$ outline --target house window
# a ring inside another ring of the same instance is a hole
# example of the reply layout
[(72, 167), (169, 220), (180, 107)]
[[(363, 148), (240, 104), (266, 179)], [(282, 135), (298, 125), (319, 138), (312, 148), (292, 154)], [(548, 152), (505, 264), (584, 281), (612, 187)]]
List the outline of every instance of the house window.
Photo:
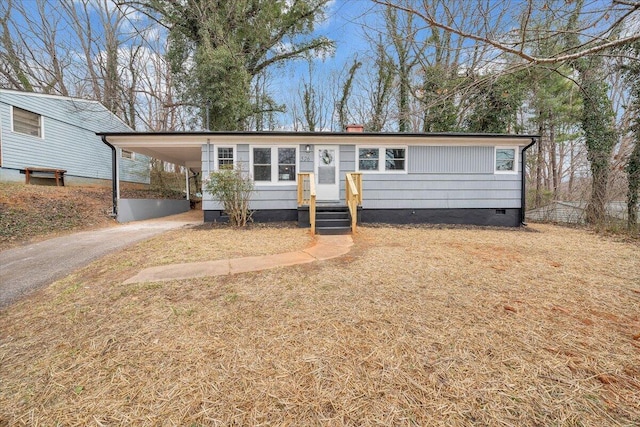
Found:
[(495, 173), (517, 173), (517, 160), (516, 155), (517, 149), (515, 148), (496, 147), (495, 152)]
[(266, 183), (291, 183), (296, 181), (296, 173), (297, 167), (296, 163), (297, 155), (297, 148), (293, 147), (253, 147), (252, 152), (252, 168), (254, 181)]
[(296, 181), (296, 164), (296, 148), (278, 148), (278, 181)]
[(358, 147), (357, 151), (358, 155), (358, 170), (364, 172), (368, 171), (385, 172), (406, 172), (406, 157), (407, 147), (396, 148), (374, 147)]
[(15, 107), (12, 107), (12, 119), (13, 131), (15, 132), (42, 138), (42, 126), (41, 115)]
[(121, 152), (121, 158), (134, 160), (135, 156), (134, 153), (131, 151), (126, 150), (122, 149)]
[(379, 148), (358, 148), (359, 158), (359, 170), (364, 171), (375, 171), (379, 170)]
[(218, 170), (229, 169), (233, 169), (234, 165), (234, 147), (218, 147), (216, 151), (216, 164)]
[(253, 173), (255, 181), (271, 181), (271, 148), (253, 148)]
[(385, 151), (385, 170), (391, 171), (392, 170), (396, 170), (405, 171), (405, 163), (406, 149), (402, 148), (398, 149), (397, 148), (391, 149), (387, 148)]

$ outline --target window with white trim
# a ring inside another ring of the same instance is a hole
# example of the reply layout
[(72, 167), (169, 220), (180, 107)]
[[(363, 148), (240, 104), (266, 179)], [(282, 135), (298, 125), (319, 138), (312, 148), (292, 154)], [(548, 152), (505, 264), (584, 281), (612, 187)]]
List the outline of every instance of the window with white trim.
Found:
[(289, 147), (285, 146), (273, 147), (258, 147), (254, 146), (251, 150), (251, 168), (253, 175), (254, 181), (261, 183), (283, 184), (296, 182), (297, 158), (297, 147)]
[(495, 173), (517, 173), (517, 165), (518, 161), (516, 153), (518, 152), (517, 148), (513, 147), (495, 147)]
[(363, 172), (375, 171), (376, 172), (406, 172), (406, 159), (407, 147), (357, 147), (357, 170)]
[(232, 146), (227, 147), (219, 146), (215, 150), (215, 160), (216, 170), (230, 169), (234, 169), (235, 159), (235, 148)]
[(13, 106), (12, 109), (12, 130), (15, 132), (37, 137), (41, 139), (43, 134), (42, 129), (42, 120), (41, 115)]
[(135, 159), (135, 155), (134, 152), (127, 150), (122, 149), (121, 152), (121, 158), (134, 160)]

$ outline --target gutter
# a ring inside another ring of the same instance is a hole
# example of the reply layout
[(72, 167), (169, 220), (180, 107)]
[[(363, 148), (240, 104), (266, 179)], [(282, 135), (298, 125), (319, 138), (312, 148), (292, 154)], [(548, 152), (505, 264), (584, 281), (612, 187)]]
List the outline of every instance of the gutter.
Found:
[(117, 181), (118, 177), (117, 172), (117, 152), (116, 147), (109, 143), (107, 139), (106, 135), (102, 135), (102, 142), (111, 148), (112, 152), (112, 201), (113, 205), (112, 212), (111, 216), (117, 217), (118, 209), (118, 190)]
[(535, 144), (539, 141), (540, 137), (532, 137), (530, 141), (533, 141), (522, 149), (522, 160), (521, 183), (521, 217), (520, 219), (521, 225), (526, 226), (525, 218), (526, 204), (526, 151)]

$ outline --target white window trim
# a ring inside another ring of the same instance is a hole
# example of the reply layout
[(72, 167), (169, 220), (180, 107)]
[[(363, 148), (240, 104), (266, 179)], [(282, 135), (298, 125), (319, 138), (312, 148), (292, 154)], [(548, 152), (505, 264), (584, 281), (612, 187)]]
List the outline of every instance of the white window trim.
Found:
[[(515, 146), (496, 146), (494, 149), (494, 156), (493, 160), (494, 172), (496, 174), (518, 174), (519, 152), (519, 147)], [(502, 150), (506, 149), (510, 149), (514, 150), (514, 170), (497, 170), (497, 152), (499, 149)]]
[(233, 153), (233, 168), (236, 169), (237, 167), (237, 146), (235, 145), (215, 145), (213, 146), (214, 156), (214, 160), (213, 171), (218, 171), (219, 169), (219, 164), (218, 159), (219, 161), (218, 149), (221, 148), (231, 148)]
[[(355, 153), (355, 170), (364, 174), (380, 173), (387, 174), (408, 174), (408, 152), (409, 154), (408, 146), (382, 145), (376, 145), (372, 144), (370, 145), (357, 145)], [(359, 170), (359, 149), (378, 149), (380, 150), (379, 154), (384, 151), (386, 155), (386, 149), (405, 149), (404, 168), (403, 170), (386, 170), (384, 165), (386, 164), (386, 158), (383, 156), (379, 158), (378, 170)]]
[[(300, 148), (299, 145), (250, 145), (249, 150), (250, 154), (249, 171), (256, 185), (281, 186), (286, 186), (297, 185), (298, 174), (300, 170), (299, 161), (299, 152)], [(296, 167), (295, 179), (291, 181), (278, 181), (278, 148), (291, 148), (295, 149), (295, 169)], [(271, 181), (258, 181), (253, 177), (254, 167), (254, 148), (269, 148), (271, 151)]]
[[(44, 119), (43, 115), (23, 108), (17, 107), (12, 105), (10, 111), (10, 115), (9, 119), (11, 132), (20, 135), (27, 137), (35, 138), (37, 139), (44, 140), (45, 138)], [(40, 119), (39, 121), (40, 127), (40, 136), (36, 136), (20, 132), (14, 131), (14, 112), (15, 107), (16, 108), (38, 115)]]

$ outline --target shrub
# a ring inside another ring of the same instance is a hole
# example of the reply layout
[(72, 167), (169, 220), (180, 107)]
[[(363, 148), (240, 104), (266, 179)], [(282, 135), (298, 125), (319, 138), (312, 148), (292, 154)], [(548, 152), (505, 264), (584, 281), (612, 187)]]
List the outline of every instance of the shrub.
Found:
[(254, 190), (254, 185), (253, 181), (249, 175), (245, 173), (238, 167), (234, 169), (224, 169), (211, 173), (205, 185), (206, 190), (223, 204), (224, 209), (228, 216), (230, 224), (234, 226), (241, 227), (245, 226), (251, 219), (251, 212), (249, 208), (249, 202)]

